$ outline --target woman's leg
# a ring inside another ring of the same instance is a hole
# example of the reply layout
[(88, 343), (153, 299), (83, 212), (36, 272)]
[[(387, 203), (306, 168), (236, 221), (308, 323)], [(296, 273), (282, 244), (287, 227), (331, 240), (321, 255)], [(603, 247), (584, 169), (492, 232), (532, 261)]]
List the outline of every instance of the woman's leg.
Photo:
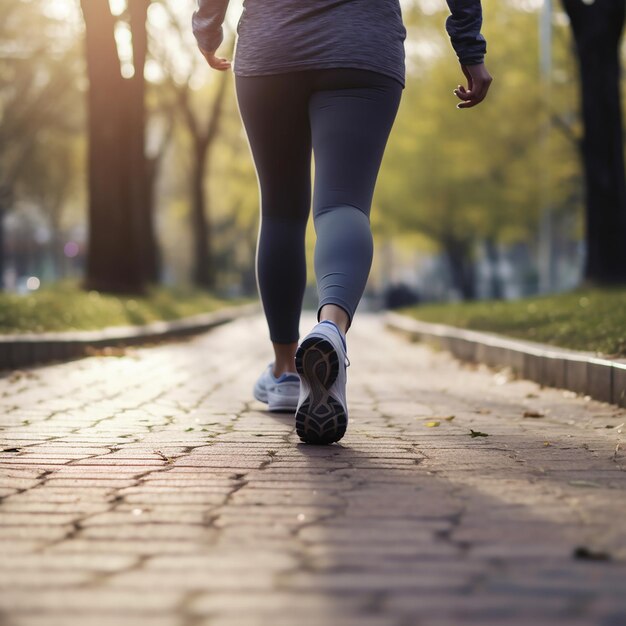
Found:
[(319, 295), (318, 319), (330, 319), (346, 330), (349, 326), (364, 290), (371, 266), (373, 248), (369, 217), (374, 188), (387, 140), (395, 118), (403, 88), (396, 80), (374, 72), (342, 69), (321, 72), (309, 104), (315, 165), (315, 180), (313, 210), (316, 233), (315, 266)]
[(299, 335), (299, 325), (303, 295), (306, 283), (305, 234), (311, 199), (311, 141), (308, 114), (308, 89), (301, 74), (284, 74), (270, 76), (236, 77), (236, 86), (239, 108), (246, 130), (258, 177), (261, 199), (261, 218), (256, 259), (258, 287), (275, 352), (275, 376), (294, 371), (294, 356)]

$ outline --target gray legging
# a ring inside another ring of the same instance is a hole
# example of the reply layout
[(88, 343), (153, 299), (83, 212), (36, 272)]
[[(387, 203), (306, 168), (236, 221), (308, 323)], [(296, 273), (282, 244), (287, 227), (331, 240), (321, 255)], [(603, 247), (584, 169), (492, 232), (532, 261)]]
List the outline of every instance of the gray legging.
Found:
[(300, 315), (306, 280), (305, 233), (311, 202), (311, 150), (315, 157), (315, 177), (313, 199), (313, 217), (317, 238), (314, 257), (319, 297), (319, 309), (326, 304), (335, 304), (345, 310), (351, 321), (364, 290), (371, 266), (373, 248), (369, 217), (374, 187), (385, 147), (400, 101), (402, 86), (397, 80), (373, 71), (357, 69), (321, 69), (262, 76), (236, 76), (236, 90), (240, 112), (245, 126), (257, 172), (261, 195), (261, 221), (257, 253), (257, 277), (259, 290), (273, 343), (292, 343), (298, 341)]

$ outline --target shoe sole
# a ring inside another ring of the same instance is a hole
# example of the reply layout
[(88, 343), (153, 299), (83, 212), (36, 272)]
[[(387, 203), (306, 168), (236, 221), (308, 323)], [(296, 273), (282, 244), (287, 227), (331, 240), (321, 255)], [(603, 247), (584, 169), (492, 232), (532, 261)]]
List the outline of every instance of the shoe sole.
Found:
[(297, 409), (299, 390), (299, 383), (298, 386), (298, 395), (287, 397), (285, 395), (272, 393), (271, 391), (267, 391), (267, 399), (268, 409), (270, 412), (289, 413), (294, 413)]
[(306, 443), (322, 445), (337, 442), (344, 436), (347, 426), (347, 414), (343, 406), (329, 392), (337, 378), (339, 371), (339, 359), (334, 346), (326, 339), (318, 337), (310, 337), (303, 341), (296, 354), (296, 368), (301, 378), (309, 386), (309, 393), (296, 414), (296, 431), (301, 440)]

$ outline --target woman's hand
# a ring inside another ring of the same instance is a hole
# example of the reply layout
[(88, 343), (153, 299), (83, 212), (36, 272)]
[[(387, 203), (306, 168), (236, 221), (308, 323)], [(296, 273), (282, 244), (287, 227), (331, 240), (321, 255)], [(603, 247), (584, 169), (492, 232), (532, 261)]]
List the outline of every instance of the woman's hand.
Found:
[(493, 79), (485, 67), (484, 63), (473, 65), (461, 65), (462, 70), (468, 81), (468, 89), (460, 84), (453, 92), (462, 102), (456, 105), (458, 109), (469, 108), (475, 106), (484, 100), (487, 95), (488, 90)]
[(224, 71), (228, 70), (231, 66), (231, 62), (224, 58), (217, 57), (214, 52), (216, 51), (210, 52), (200, 49), (201, 52), (209, 64), (212, 68), (220, 71)]

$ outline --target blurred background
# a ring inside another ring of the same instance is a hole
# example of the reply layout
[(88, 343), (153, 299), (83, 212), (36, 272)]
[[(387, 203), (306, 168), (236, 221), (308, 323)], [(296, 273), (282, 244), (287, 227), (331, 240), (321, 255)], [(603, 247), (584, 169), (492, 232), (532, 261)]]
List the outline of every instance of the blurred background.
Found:
[[(189, 25), (196, 1), (192, 0), (0, 0), (0, 282), (5, 293), (28, 294), (65, 280), (94, 292), (142, 294), (148, 285), (188, 286), (228, 297), (255, 296), (254, 258), (258, 224), (258, 186), (236, 105), (232, 74), (211, 71), (198, 51)], [(488, 69), (496, 77), (487, 101), (474, 110), (458, 111), (452, 90), (463, 78), (443, 26), (448, 13), (444, 0), (402, 0), (407, 31), (407, 86), (379, 179), (372, 215), (377, 251), (364, 305), (375, 308), (420, 302), (520, 297), (569, 290), (585, 280), (623, 282), (626, 264), (612, 273), (589, 262), (590, 236), (602, 244), (601, 233), (588, 227), (583, 132), (580, 79), (571, 12), (594, 4), (592, 0), (555, 3), (539, 0), (483, 0)], [(606, 12), (597, 24), (607, 44), (622, 58), (621, 23)], [(222, 55), (231, 56), (241, 1), (231, 1)], [(606, 141), (616, 141), (623, 160), (621, 130), (600, 113)], [(312, 267), (307, 302), (316, 301)], [(594, 3), (620, 7), (623, 24), (623, 1)], [(622, 81), (618, 66), (606, 69)], [(601, 29), (620, 26), (615, 36)], [(626, 249), (626, 230), (618, 234)], [(619, 202), (609, 210), (625, 212)], [(311, 224), (309, 256), (314, 242)]]

